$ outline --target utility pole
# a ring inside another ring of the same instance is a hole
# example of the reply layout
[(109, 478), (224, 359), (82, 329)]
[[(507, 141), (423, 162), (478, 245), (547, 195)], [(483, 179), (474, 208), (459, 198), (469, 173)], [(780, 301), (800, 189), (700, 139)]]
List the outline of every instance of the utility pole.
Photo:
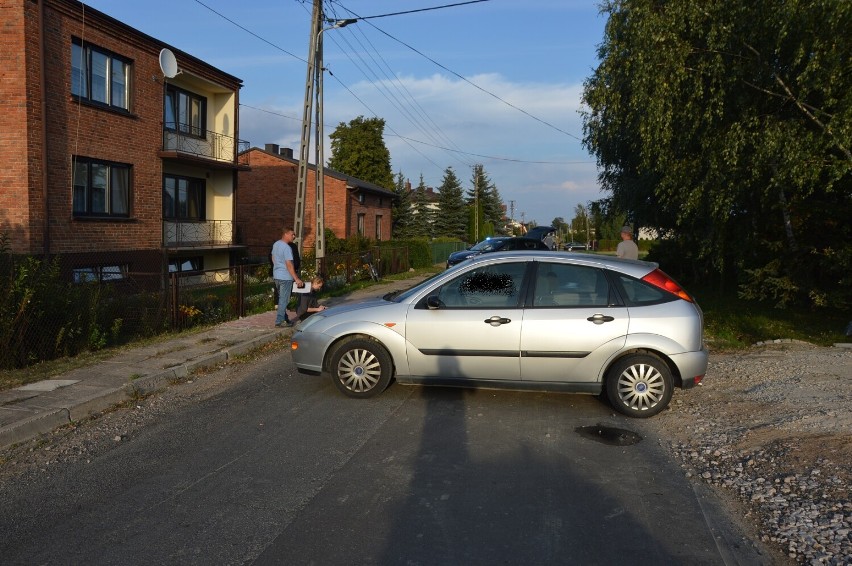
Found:
[(315, 248), (316, 274), (320, 275), (325, 248), (324, 219), (324, 149), (323, 130), (324, 126), (323, 117), (323, 43), (321, 24), (323, 18), (320, 13), (320, 23), (317, 28), (316, 47), (318, 63), (316, 65), (317, 105), (316, 142), (315, 140), (316, 156), (316, 227)]
[(316, 72), (317, 41), (321, 22), (321, 0), (313, 0), (312, 25), (310, 35), (302, 123), (297, 186), (294, 228), (296, 237), (295, 241), (301, 251), (304, 234), (305, 201), (306, 195), (307, 175), (309, 159), (309, 149), (312, 105), (314, 97), (314, 87)]

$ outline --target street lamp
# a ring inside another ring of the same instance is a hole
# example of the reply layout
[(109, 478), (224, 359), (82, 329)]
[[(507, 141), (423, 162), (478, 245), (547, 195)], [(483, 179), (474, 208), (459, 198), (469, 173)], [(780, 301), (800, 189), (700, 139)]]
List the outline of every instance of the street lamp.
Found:
[(328, 28), (321, 28), (322, 16), (321, 0), (314, 0), (304, 103), (303, 112), (298, 177), (294, 226), (297, 244), (301, 248), (304, 235), (304, 218), (308, 163), (308, 153), (310, 138), (311, 113), (314, 96), (314, 84), (318, 85), (317, 99), (316, 170), (316, 226), (317, 230), (315, 239), (316, 247), (316, 268), (319, 273), (324, 252), (324, 179), (322, 129), (322, 32), (341, 27), (357, 22), (357, 19), (338, 19)]
[(332, 26), (319, 30), (317, 36), (317, 56), (320, 62), (316, 68), (317, 88), (317, 115), (315, 153), (316, 171), (316, 196), (317, 200), (316, 211), (316, 234), (315, 243), (316, 271), (319, 275), (322, 260), (325, 255), (324, 210), (324, 151), (323, 134), (324, 130), (323, 107), (323, 52), (322, 33), (327, 30), (341, 28), (358, 21), (355, 19), (340, 19), (335, 21)]

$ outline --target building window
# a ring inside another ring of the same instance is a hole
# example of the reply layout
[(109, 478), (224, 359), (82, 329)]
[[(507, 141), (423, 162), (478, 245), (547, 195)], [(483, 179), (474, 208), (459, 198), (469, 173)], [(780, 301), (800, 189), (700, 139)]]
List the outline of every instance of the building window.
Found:
[(169, 262), (169, 273), (179, 273), (198, 272), (203, 270), (203, 256), (195, 256), (193, 257), (185, 257), (170, 259)]
[(72, 71), (71, 84), (72, 95), (87, 101), (126, 111), (130, 109), (130, 78), (132, 65), (129, 61), (101, 48), (86, 44), (76, 38), (72, 40), (71, 59), (71, 67)]
[(205, 220), (206, 185), (204, 179), (165, 175), (163, 189), (163, 219), (198, 220)]
[(102, 265), (74, 268), (72, 269), (73, 279), (74, 283), (97, 282), (111, 282), (125, 280), (130, 267), (126, 264), (119, 265)]
[(360, 212), (357, 216), (357, 234), (362, 237), (365, 236), (365, 214)]
[(206, 137), (206, 98), (190, 92), (168, 85), (164, 107), (165, 111), (164, 123), (166, 129), (201, 138)]
[(382, 215), (377, 215), (376, 217), (375, 236), (377, 241), (382, 241)]
[(363, 193), (359, 193), (358, 196), (358, 202), (361, 204), (365, 204), (366, 198), (365, 194)]
[(73, 160), (73, 216), (102, 216), (129, 217), (130, 189), (130, 177), (131, 165), (101, 161), (75, 156)]

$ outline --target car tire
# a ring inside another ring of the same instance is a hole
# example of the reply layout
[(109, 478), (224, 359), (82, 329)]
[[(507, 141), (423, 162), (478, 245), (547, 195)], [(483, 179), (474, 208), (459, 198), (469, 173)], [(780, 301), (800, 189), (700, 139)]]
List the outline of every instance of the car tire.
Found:
[(341, 343), (336, 349), (331, 359), (330, 368), (332, 379), (337, 389), (345, 395), (355, 398), (370, 398), (382, 392), (388, 387), (392, 374), (392, 361), (390, 355), (377, 341), (361, 338), (351, 338)]
[(633, 354), (618, 360), (607, 373), (606, 386), (607, 397), (616, 410), (630, 417), (646, 418), (658, 414), (668, 406), (673, 393), (674, 381), (670, 370), (664, 361), (655, 355), (647, 354)]

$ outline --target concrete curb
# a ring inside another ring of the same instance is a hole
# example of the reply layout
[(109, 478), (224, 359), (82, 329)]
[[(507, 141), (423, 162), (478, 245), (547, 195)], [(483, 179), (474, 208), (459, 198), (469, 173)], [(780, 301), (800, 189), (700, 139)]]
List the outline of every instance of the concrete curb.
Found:
[(179, 379), (187, 377), (193, 371), (221, 364), (259, 348), (278, 339), (280, 332), (269, 332), (230, 346), (217, 352), (197, 358), (152, 374), (134, 379), (118, 387), (100, 389), (87, 398), (78, 399), (64, 407), (46, 410), (25, 419), (0, 427), (0, 449), (31, 440), (58, 428), (89, 417), (97, 413), (108, 410), (137, 397), (154, 393), (165, 389)]
[(71, 422), (68, 409), (64, 408), (60, 408), (49, 411), (40, 413), (29, 418), (0, 428), (0, 448), (4, 448), (10, 445), (26, 441), (65, 425)]

